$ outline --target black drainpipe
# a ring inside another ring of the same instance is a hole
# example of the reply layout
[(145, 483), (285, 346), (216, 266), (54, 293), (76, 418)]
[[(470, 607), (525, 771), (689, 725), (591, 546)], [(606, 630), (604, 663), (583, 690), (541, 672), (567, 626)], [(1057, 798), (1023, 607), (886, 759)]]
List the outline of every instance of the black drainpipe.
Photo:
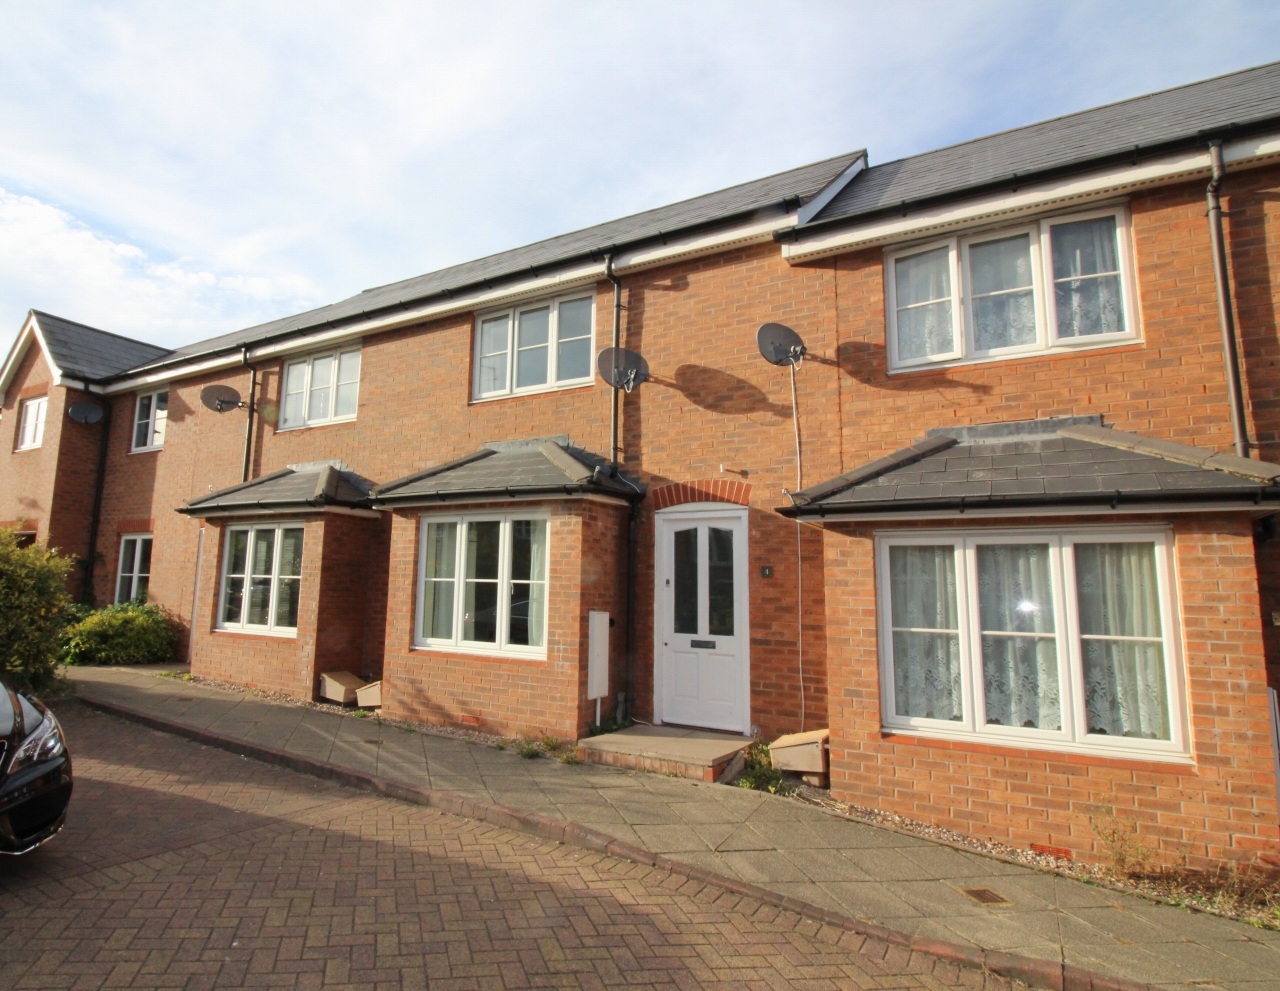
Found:
[(242, 352), (242, 365), (251, 367), (251, 379), (247, 407), (247, 417), (242, 482), (249, 480), (252, 446), (252, 432), (254, 419), (257, 372), (256, 366), (249, 366), (248, 357), (248, 347), (243, 347)]
[(1206, 189), (1206, 193), (1222, 340), (1235, 449), (1236, 455), (1249, 458), (1250, 443), (1247, 436), (1238, 350), (1222, 221), (1222, 211), (1219, 192), (1225, 173), (1221, 142), (1216, 140), (1209, 143), (1212, 171), (1212, 178)]
[(94, 499), (89, 534), (88, 551), (84, 564), (84, 581), (80, 602), (90, 606), (94, 604), (93, 588), (100, 517), (104, 486), (112, 403), (109, 397), (104, 397), (104, 410), (101, 430), (99, 452), (95, 483)]
[[(633, 678), (635, 587), (635, 565), (637, 534), (637, 519), (638, 503), (633, 500), (629, 506), (626, 570), (626, 597), (625, 666), (624, 689), (620, 705), (615, 708), (615, 722), (621, 722), (629, 716), (633, 706)], [(621, 348), (622, 281), (613, 270), (614, 255), (611, 251), (606, 257), (606, 276), (612, 284), (614, 293), (612, 347)], [(620, 449), (619, 436), (620, 390), (613, 387), (611, 414), (611, 460), (615, 470), (619, 471)]]

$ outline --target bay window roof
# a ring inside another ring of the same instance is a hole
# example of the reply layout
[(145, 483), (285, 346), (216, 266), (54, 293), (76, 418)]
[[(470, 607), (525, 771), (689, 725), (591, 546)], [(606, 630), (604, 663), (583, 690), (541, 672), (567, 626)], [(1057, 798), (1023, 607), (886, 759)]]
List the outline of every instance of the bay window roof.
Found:
[(370, 494), (373, 506), (380, 509), (402, 504), (427, 504), (450, 501), (481, 501), (514, 497), (570, 495), (610, 495), (633, 501), (643, 498), (645, 486), (615, 471), (606, 460), (583, 449), (571, 445), (566, 435), (549, 438), (487, 443), (478, 451), (374, 488)]
[(351, 508), (368, 508), (369, 482), (352, 472), (341, 468), (337, 461), (295, 465), (191, 500), (176, 511), (189, 516), (200, 517), (270, 512), (292, 513), (318, 512), (330, 507)]
[(1037, 512), (1106, 507), (1119, 511), (1138, 506), (1259, 508), (1273, 512), (1280, 501), (1280, 466), (1104, 427), (1098, 415), (934, 429), (916, 443), (792, 495), (793, 504), (778, 511), (786, 516), (903, 517), (998, 510)]

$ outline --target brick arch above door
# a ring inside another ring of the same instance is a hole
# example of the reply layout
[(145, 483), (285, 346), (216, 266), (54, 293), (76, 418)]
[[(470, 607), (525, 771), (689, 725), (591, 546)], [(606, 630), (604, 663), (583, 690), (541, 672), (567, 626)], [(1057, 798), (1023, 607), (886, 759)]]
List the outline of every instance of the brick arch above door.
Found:
[(752, 484), (746, 482), (726, 479), (705, 479), (683, 482), (673, 482), (650, 490), (655, 511), (682, 504), (704, 502), (720, 502), (748, 506)]

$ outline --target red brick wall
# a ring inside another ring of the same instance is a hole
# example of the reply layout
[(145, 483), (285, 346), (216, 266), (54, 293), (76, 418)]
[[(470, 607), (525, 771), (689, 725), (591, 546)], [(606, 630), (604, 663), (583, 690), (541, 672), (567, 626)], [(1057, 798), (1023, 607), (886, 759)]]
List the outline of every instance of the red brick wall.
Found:
[[(457, 725), (516, 736), (578, 739), (594, 719), (594, 704), (586, 701), (588, 611), (602, 608), (621, 618), (621, 600), (615, 554), (625, 536), (626, 507), (607, 506), (581, 499), (550, 504), (548, 575), (548, 632), (546, 661), (413, 648), (419, 511), (394, 513), (383, 682), (384, 711), (391, 716), (430, 723)], [(611, 650), (616, 674), (625, 626), (616, 623)]]
[(364, 653), (371, 540), (379, 530), (381, 521), (336, 513), (326, 513), (324, 517), (322, 557), (319, 572), (320, 583), (314, 672), (347, 671), (359, 675), (365, 672)]
[[(1119, 815), (1137, 822), (1141, 839), (1164, 863), (1185, 859), (1195, 867), (1225, 860), (1249, 860), (1260, 850), (1275, 851), (1280, 834), (1249, 523), (1236, 514), (1179, 517), (1173, 521), (1193, 765), (1065, 754), (1000, 746), (939, 741), (881, 729), (873, 525), (831, 524), (826, 536), (832, 715), (832, 793), (838, 797), (1017, 846), (1039, 843), (1070, 849), (1078, 859), (1105, 860), (1105, 851), (1090, 822), (1110, 804)], [(1009, 525), (1061, 525), (1062, 520), (1021, 520)]]
[[(57, 444), (61, 422), (57, 415), (63, 389), (52, 386), (50, 370), (38, 345), (32, 342), (20, 363), (6, 394), (0, 417), (0, 477), (6, 481), (0, 488), (0, 520), (27, 526), (33, 521), (37, 528), (37, 540), (46, 541), (49, 535), (49, 522), (57, 464)], [(14, 450), (18, 442), (22, 400), (48, 394), (50, 399), (43, 445), (37, 449), (19, 452)]]

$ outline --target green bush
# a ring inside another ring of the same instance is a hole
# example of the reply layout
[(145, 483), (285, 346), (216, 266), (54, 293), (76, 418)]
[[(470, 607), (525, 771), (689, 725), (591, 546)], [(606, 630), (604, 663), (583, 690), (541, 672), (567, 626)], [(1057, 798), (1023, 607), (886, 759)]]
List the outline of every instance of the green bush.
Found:
[(99, 664), (106, 665), (163, 663), (172, 661), (178, 638), (178, 633), (172, 620), (158, 606), (135, 603), (122, 603), (94, 612), (68, 628), (64, 636), (63, 657), (68, 664)]
[(14, 686), (40, 691), (55, 682), (60, 636), (69, 619), (70, 599), (65, 585), (73, 562), (57, 552), (35, 545), (20, 547), (14, 531), (0, 528), (0, 668)]

